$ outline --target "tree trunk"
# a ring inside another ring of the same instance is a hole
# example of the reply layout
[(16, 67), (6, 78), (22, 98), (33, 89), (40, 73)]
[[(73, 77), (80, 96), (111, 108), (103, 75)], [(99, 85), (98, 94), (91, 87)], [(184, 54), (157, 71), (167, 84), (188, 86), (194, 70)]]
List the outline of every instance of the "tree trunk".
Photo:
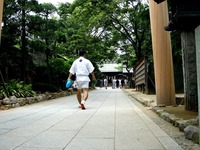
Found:
[(51, 83), (51, 77), (50, 68), (49, 59), (50, 49), (48, 48), (48, 44), (47, 43), (49, 42), (46, 42), (46, 60), (47, 68), (48, 80), (51, 85), (52, 81)]
[[(200, 24), (195, 30), (196, 47), (196, 56), (197, 60), (196, 58), (197, 62), (197, 81), (198, 87), (197, 85), (198, 90), (200, 87)], [(199, 90), (198, 91), (198, 113), (199, 127), (200, 125), (200, 90)], [(200, 134), (199, 136), (199, 144), (200, 142)]]
[(27, 77), (26, 78), (27, 70), (27, 58), (26, 43), (26, 25), (25, 14), (26, 16), (25, 11), (25, 0), (23, 0), (22, 3), (22, 26), (21, 41), (21, 46), (22, 54), (22, 58), (21, 62), (22, 60), (21, 77), (23, 81), (26, 81)]
[(194, 31), (189, 31), (187, 32), (185, 31), (181, 33), (182, 52), (183, 56), (183, 69), (184, 85), (185, 103), (185, 109), (191, 111), (198, 111), (198, 104), (197, 87), (197, 83), (196, 58), (195, 38), (195, 34)]
[(1, 34), (2, 24), (2, 20), (3, 10), (3, 6), (4, 0), (1, 0), (0, 5), (0, 46), (1, 44)]

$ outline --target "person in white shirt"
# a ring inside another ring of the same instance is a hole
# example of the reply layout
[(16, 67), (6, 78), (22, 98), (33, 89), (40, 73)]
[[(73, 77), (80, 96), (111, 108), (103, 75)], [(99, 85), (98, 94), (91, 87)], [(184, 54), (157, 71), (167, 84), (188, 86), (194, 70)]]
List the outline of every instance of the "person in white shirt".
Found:
[(107, 90), (108, 82), (107, 78), (106, 77), (104, 80), (104, 86)]
[(112, 89), (115, 89), (116, 85), (116, 81), (115, 77), (113, 77), (112, 82)]
[[(69, 71), (69, 74), (68, 79), (71, 79), (72, 75), (76, 75), (77, 89), (77, 99), (83, 110), (85, 109), (85, 103), (88, 97), (89, 82), (90, 82), (89, 74), (92, 74), (92, 79), (95, 80), (96, 80), (94, 71), (94, 67), (90, 61), (91, 60), (86, 59), (86, 51), (80, 49), (79, 54), (80, 57), (74, 61)], [(82, 90), (83, 92), (83, 99), (82, 96)]]

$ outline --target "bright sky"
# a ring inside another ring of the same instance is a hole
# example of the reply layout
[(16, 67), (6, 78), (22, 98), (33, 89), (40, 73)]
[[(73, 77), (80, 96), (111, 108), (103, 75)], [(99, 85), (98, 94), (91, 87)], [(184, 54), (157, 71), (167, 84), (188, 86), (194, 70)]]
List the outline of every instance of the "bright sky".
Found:
[(60, 3), (66, 3), (67, 2), (71, 3), (75, 0), (50, 0), (52, 1), (48, 0), (38, 0), (39, 3), (51, 3), (56, 6)]

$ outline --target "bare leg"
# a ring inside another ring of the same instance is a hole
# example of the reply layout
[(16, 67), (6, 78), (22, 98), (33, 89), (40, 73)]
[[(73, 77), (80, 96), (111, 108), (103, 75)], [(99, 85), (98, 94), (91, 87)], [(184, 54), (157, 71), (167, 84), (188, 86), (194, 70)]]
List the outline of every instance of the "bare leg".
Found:
[(81, 101), (82, 97), (81, 92), (82, 94), (82, 89), (77, 89), (77, 99), (80, 105), (81, 105)]
[(86, 101), (88, 97), (88, 88), (84, 88), (83, 91), (83, 99)]
[(83, 100), (81, 102), (81, 107), (84, 111), (86, 109), (84, 105), (88, 97), (88, 88), (83, 88)]

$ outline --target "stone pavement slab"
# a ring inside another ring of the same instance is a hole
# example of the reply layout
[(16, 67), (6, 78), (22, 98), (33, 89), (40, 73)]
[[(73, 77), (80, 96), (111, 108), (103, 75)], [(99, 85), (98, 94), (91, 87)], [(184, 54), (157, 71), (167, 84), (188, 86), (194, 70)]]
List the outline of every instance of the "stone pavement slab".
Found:
[(135, 105), (132, 102), (124, 91), (120, 89), (113, 89), (110, 88), (106, 89), (98, 89), (90, 92), (89, 97), (86, 103), (86, 110), (81, 110), (78, 106), (75, 94), (73, 95), (39, 103), (4, 111), (0, 111), (0, 150), (166, 150), (181, 150), (181, 147), (162, 130), (147, 116)]
[[(131, 96), (132, 97), (139, 102), (146, 106), (157, 106), (156, 97), (156, 95), (154, 94), (146, 94), (136, 90), (137, 89), (124, 89), (124, 92), (128, 94), (127, 95)], [(184, 98), (184, 94), (182, 93), (178, 93), (180, 94), (175, 94), (175, 97), (178, 99), (182, 100)]]

